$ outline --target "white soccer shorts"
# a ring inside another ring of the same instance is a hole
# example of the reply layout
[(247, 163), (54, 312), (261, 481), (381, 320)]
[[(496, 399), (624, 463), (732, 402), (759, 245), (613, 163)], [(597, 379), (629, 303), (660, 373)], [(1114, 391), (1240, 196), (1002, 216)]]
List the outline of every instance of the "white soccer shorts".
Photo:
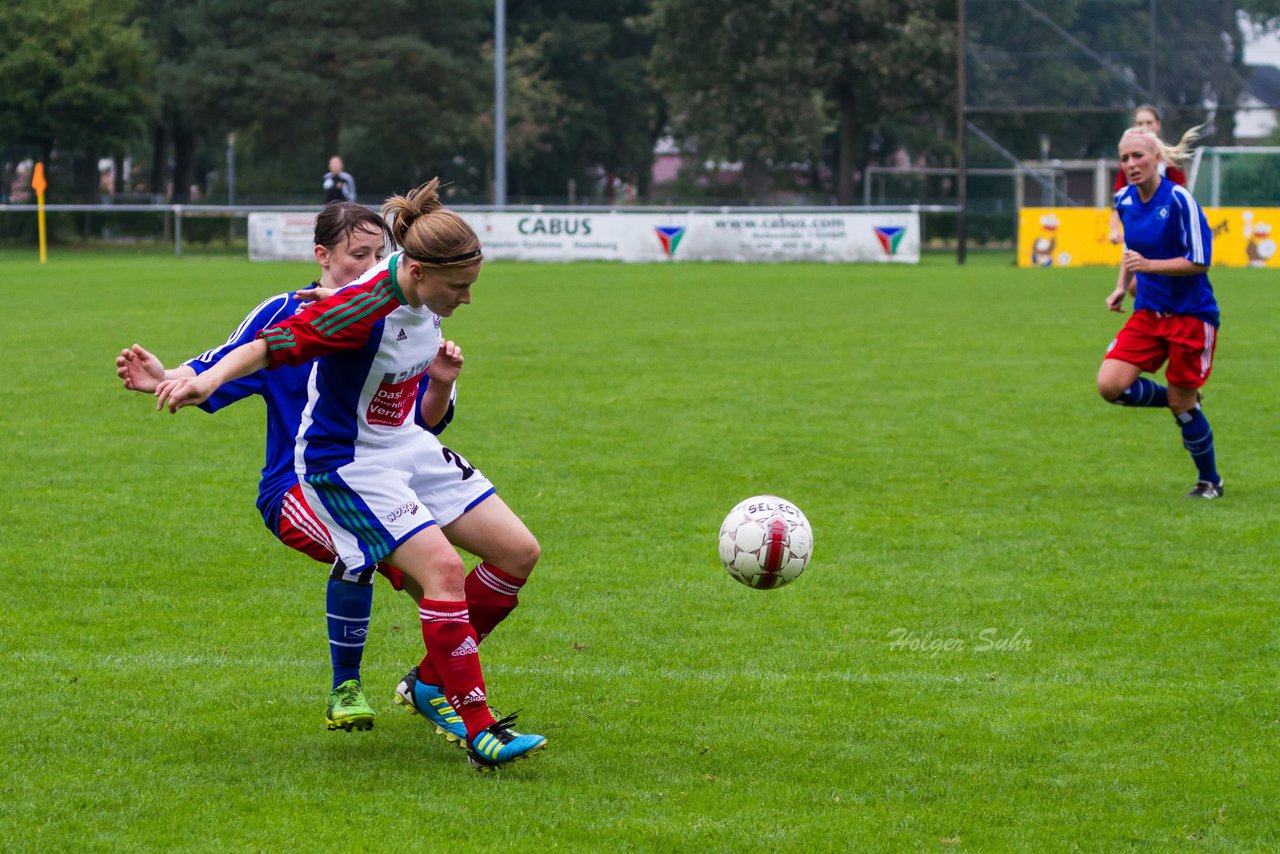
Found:
[(432, 524), (447, 525), (496, 491), (491, 482), (457, 453), (442, 445), (434, 435), (424, 432), (405, 447), (361, 457), (331, 472), (309, 472), (300, 474), (303, 492), (313, 511), (332, 536), (337, 554), (348, 573), (356, 573), (385, 557), (416, 533)]

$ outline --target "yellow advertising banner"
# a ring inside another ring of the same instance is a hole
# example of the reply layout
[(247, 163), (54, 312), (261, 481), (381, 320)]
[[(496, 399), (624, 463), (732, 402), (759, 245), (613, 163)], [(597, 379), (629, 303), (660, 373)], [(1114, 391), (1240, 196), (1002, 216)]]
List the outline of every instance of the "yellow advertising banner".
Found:
[[(1092, 208), (1023, 208), (1020, 213), (1017, 258), (1020, 267), (1074, 267), (1094, 265), (1118, 266), (1122, 247), (1109, 241), (1111, 210)], [(1280, 267), (1275, 241), (1271, 236), (1273, 225), (1280, 225), (1280, 208), (1203, 208), (1213, 236), (1212, 266), (1235, 267)]]

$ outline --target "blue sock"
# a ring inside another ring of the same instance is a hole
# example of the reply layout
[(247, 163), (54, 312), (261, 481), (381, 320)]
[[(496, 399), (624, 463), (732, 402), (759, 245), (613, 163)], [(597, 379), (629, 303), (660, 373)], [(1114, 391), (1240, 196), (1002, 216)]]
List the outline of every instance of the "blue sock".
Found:
[(1197, 406), (1191, 410), (1175, 417), (1182, 433), (1184, 447), (1189, 451), (1199, 471), (1199, 480), (1206, 481), (1216, 485), (1221, 481), (1216, 465), (1213, 432), (1201, 409)]
[(333, 673), (333, 688), (347, 680), (360, 678), (360, 667), (371, 614), (373, 591), (372, 585), (353, 584), (331, 579), (328, 583), (326, 603), (329, 643)]
[(1117, 398), (1111, 402), (1118, 405), (1138, 407), (1159, 407), (1164, 408), (1168, 406), (1167, 388), (1150, 379), (1140, 377)]

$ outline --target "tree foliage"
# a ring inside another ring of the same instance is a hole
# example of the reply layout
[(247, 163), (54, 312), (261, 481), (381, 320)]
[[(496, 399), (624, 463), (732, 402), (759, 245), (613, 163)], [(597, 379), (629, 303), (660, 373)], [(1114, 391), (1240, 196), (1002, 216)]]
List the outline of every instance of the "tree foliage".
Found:
[(281, 192), (309, 184), (317, 189), (329, 155), (341, 152), (363, 191), (399, 190), (459, 152), (478, 152), (476, 115), (483, 105), (480, 47), (488, 34), (479, 0), (409, 2), (405, 0), (370, 0), (354, 15), (349, 4), (322, 0), (305, 4), (251, 0), (204, 0), (194, 5), (170, 0), (143, 0), (142, 11), (162, 52), (156, 78), (166, 132), (177, 148), (196, 130), (215, 142), (234, 130), (246, 156), (245, 180), (262, 192)]
[(78, 170), (81, 195), (93, 195), (97, 185), (97, 157), (118, 154), (134, 142), (152, 108), (147, 85), (153, 57), (140, 29), (127, 23), (126, 4), (88, 0), (12, 0), (0, 7), (0, 42), (6, 46), (0, 57), (0, 136), (11, 149), (43, 160), (49, 165), (50, 179), (56, 183), (64, 178), (52, 156), (56, 147), (66, 165), (76, 161), (89, 167)]
[[(981, 126), (1021, 157), (1034, 157), (1042, 134), (1049, 137), (1056, 157), (1114, 156), (1115, 143), (1138, 103), (1154, 103), (1162, 109), (1165, 133), (1175, 136), (1188, 126), (1214, 117), (1218, 140), (1231, 140), (1233, 117), (1229, 109), (1212, 116), (1212, 104), (1235, 105), (1244, 90), (1243, 41), (1237, 3), (1230, 0), (1059, 0), (1052, 4), (1027, 0), (987, 0), (969, 3), (969, 105), (998, 109), (1048, 107), (1059, 111), (1022, 114), (979, 113)], [(1014, 30), (1022, 35), (1016, 41), (1007, 36)], [(1268, 3), (1255, 4), (1260, 15)]]
[(814, 5), (804, 0), (775, 0), (765, 3), (741, 3), (734, 0), (655, 0), (654, 29), (657, 34), (652, 63), (654, 75), (667, 98), (676, 135), (700, 157), (743, 162), (745, 188), (748, 198), (763, 198), (765, 169), (769, 161), (803, 160), (816, 155), (825, 126), (818, 72), (820, 52), (804, 21)]
[(740, 4), (725, 0), (656, 0), (655, 18), (659, 35), (654, 55), (654, 70), (669, 97), (677, 131), (704, 156), (743, 161), (749, 197), (761, 197), (761, 166), (766, 162), (813, 161), (822, 155), (824, 139), (835, 139), (835, 195), (842, 204), (851, 203), (853, 177), (880, 142), (916, 121), (919, 114), (945, 115), (952, 90), (954, 23), (937, 0), (774, 0), (768, 3)]
[[(460, 201), (487, 199), (493, 152), (493, 0), (371, 0), (357, 7), (329, 0), (9, 0), (1, 9), (0, 161), (35, 155), (50, 160), (55, 183), (79, 166), (87, 186), (97, 157), (129, 155), (151, 163), (151, 190), (184, 201), (188, 187), (220, 182), (228, 134), (235, 133), (239, 200), (315, 199), (328, 155), (341, 153), (368, 202), (440, 173)], [(936, 165), (952, 162), (956, 113), (957, 0), (540, 0), (508, 0), (507, 148), (512, 200), (562, 199), (573, 181), (580, 199), (598, 199), (624, 180), (646, 194), (656, 140), (672, 132), (694, 162), (741, 162), (744, 199), (765, 201), (774, 179), (807, 183), (822, 197), (851, 203), (860, 170), (903, 149)], [(1045, 137), (1056, 157), (1109, 156), (1134, 104), (1152, 100), (1164, 109), (1168, 135), (1212, 116), (1221, 142), (1232, 134), (1230, 109), (1212, 115), (1212, 104), (1233, 105), (1244, 89), (1242, 10), (1264, 31), (1280, 23), (1280, 0), (966, 0), (969, 117), (1019, 158), (1035, 158)], [(1005, 157), (975, 144), (975, 160)]]
[(925, 127), (925, 135), (914, 134), (913, 150), (936, 148), (928, 142), (948, 125), (955, 95), (954, 68), (956, 29), (949, 3), (930, 0), (821, 0), (815, 3), (808, 36), (818, 47), (818, 80), (829, 112), (835, 116), (837, 129), (836, 196), (840, 204), (853, 203), (853, 177), (879, 149), (891, 149), (885, 138), (910, 137), (913, 124)]
[(664, 127), (665, 114), (647, 70), (653, 37), (642, 21), (650, 0), (619, 0), (608, 4), (585, 0), (516, 0), (509, 4), (508, 121), (512, 131), (508, 148), (512, 183), (517, 193), (524, 196), (562, 195), (570, 178), (580, 186), (615, 176), (634, 184), (642, 183), (651, 168), (653, 143)]

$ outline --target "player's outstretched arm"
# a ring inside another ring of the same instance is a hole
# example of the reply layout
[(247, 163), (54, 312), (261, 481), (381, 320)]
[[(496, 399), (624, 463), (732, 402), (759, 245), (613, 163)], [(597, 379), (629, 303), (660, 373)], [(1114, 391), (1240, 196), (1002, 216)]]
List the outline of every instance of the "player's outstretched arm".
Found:
[(125, 389), (149, 394), (153, 392), (162, 380), (196, 376), (196, 372), (188, 366), (182, 365), (175, 369), (165, 369), (163, 363), (154, 355), (138, 344), (134, 344), (129, 348), (124, 349), (116, 359), (116, 372)]
[(430, 381), (420, 403), (420, 414), (424, 424), (433, 426), (438, 425), (447, 413), (454, 386), (463, 365), (463, 357), (460, 347), (451, 340), (441, 341), (436, 357), (426, 371)]
[(179, 409), (204, 402), (225, 383), (248, 375), (269, 366), (268, 349), (265, 340), (259, 339), (240, 346), (228, 354), (213, 367), (198, 376), (162, 380), (154, 391), (157, 398), (157, 410), (168, 408), (171, 413), (176, 413)]

